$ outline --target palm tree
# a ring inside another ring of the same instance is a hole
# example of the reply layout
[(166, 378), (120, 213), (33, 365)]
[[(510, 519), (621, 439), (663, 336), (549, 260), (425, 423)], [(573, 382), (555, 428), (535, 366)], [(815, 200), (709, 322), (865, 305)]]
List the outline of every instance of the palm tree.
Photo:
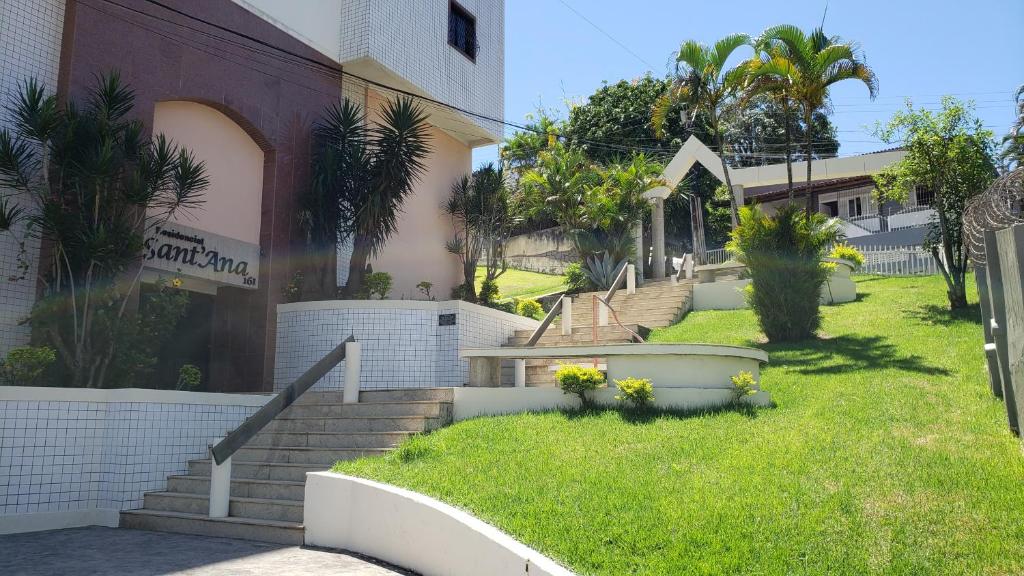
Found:
[(512, 218), (503, 169), (489, 163), (474, 171), (471, 175), (464, 175), (452, 185), (450, 194), (442, 209), (452, 218), (455, 235), (446, 244), (446, 250), (458, 257), (462, 265), (464, 275), (463, 294), (464, 300), (476, 302), (475, 280), (477, 264), (485, 256), (485, 282), (493, 282), (508, 269), (504, 255), (505, 243), (511, 231)]
[(793, 176), (792, 167), (793, 129), (793, 111), (796, 106), (793, 98), (790, 71), (788, 66), (781, 67), (785, 74), (773, 75), (752, 73), (759, 68), (762, 62), (771, 62), (779, 52), (779, 48), (775, 46), (762, 35), (754, 41), (755, 55), (746, 65), (747, 69), (746, 77), (747, 83), (743, 96), (745, 100), (751, 100), (759, 96), (765, 96), (781, 107), (783, 114), (785, 145), (785, 159), (787, 171), (788, 197), (791, 203), (794, 198)]
[(740, 101), (737, 97), (745, 84), (744, 66), (727, 69), (726, 62), (735, 50), (752, 42), (747, 34), (732, 34), (709, 46), (690, 40), (683, 43), (677, 56), (677, 67), (675, 79), (669, 89), (655, 104), (652, 119), (657, 135), (661, 137), (669, 109), (676, 103), (682, 103), (689, 116), (689, 122), (695, 122), (699, 116), (704, 119), (718, 149), (727, 186), (729, 191), (733, 227), (738, 224), (738, 212), (726, 161), (723, 117), (735, 110)]
[(1024, 85), (1021, 85), (1015, 93), (1015, 105), (1017, 109), (1017, 118), (1008, 133), (1002, 138), (1001, 143), (1002, 148), (999, 154), (999, 159), (1002, 163), (1003, 172), (1009, 172), (1016, 167), (1024, 166)]
[(814, 29), (809, 35), (793, 25), (780, 25), (765, 30), (758, 42), (764, 54), (762, 58), (752, 61), (747, 68), (748, 77), (754, 82), (763, 79), (771, 83), (788, 85), (791, 99), (800, 107), (806, 128), (805, 145), (807, 184), (807, 198), (806, 211), (808, 216), (814, 211), (812, 169), (814, 135), (813, 118), (815, 113), (825, 108), (829, 98), (829, 90), (832, 85), (845, 80), (859, 80), (867, 86), (871, 100), (877, 96), (878, 83), (875, 73), (863, 60), (854, 44), (835, 36), (827, 37), (820, 27)]
[(367, 125), (365, 114), (361, 107), (347, 99), (328, 108), (323, 119), (314, 127), (313, 177), (310, 189), (303, 197), (301, 218), (310, 244), (317, 257), (317, 297), (334, 297), (332, 266), (337, 243), (351, 239), (353, 250), (344, 297), (352, 297), (359, 293), (365, 278), (368, 258), (378, 254), (397, 227), (397, 220), (403, 203), (424, 171), (423, 160), (430, 152), (427, 116), (423, 109), (408, 97), (388, 101), (383, 105), (378, 123)]

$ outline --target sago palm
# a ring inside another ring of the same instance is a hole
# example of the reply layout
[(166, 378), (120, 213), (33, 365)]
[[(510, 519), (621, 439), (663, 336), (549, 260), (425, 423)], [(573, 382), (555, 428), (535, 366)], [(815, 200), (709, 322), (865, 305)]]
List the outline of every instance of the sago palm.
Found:
[(726, 184), (729, 190), (733, 226), (738, 223), (738, 212), (726, 161), (723, 117), (734, 111), (740, 102), (738, 96), (744, 85), (744, 66), (725, 68), (730, 56), (739, 48), (750, 44), (751, 40), (747, 34), (733, 34), (723, 38), (710, 47), (690, 39), (683, 43), (678, 53), (675, 79), (669, 89), (655, 104), (652, 118), (657, 135), (661, 136), (669, 111), (674, 104), (679, 103), (683, 105), (691, 123), (703, 117), (714, 140), (720, 156)]
[(807, 215), (814, 211), (812, 171), (814, 133), (813, 120), (815, 112), (823, 110), (828, 102), (830, 89), (834, 84), (847, 80), (858, 80), (867, 86), (871, 100), (877, 96), (878, 82), (874, 71), (864, 62), (855, 45), (835, 36), (827, 36), (820, 27), (807, 34), (794, 25), (781, 25), (766, 29), (759, 39), (759, 46), (763, 49), (764, 57), (751, 62), (747, 67), (748, 78), (755, 82), (760, 80), (787, 84), (793, 101), (799, 105), (806, 128), (805, 145), (807, 188)]

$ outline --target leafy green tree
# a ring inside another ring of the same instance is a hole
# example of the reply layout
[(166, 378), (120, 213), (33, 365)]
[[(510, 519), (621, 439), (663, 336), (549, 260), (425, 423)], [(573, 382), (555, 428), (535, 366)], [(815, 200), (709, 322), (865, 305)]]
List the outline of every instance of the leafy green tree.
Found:
[[(724, 118), (730, 114), (736, 113), (742, 102), (738, 97), (746, 81), (743, 66), (726, 68), (727, 61), (736, 49), (750, 44), (750, 37), (745, 34), (733, 34), (723, 38), (710, 47), (692, 40), (683, 43), (678, 53), (676, 75), (670, 88), (657, 102), (653, 110), (653, 124), (660, 134), (674, 105), (682, 103), (692, 123), (701, 115), (720, 154), (727, 187), (732, 191), (732, 185), (725, 153), (726, 147)], [(733, 223), (738, 222), (738, 213), (734, 195), (730, 194), (730, 205)]]
[(740, 214), (740, 224), (733, 232), (727, 247), (739, 262), (747, 266), (751, 280), (748, 299), (762, 330), (770, 341), (795, 341), (813, 337), (821, 322), (819, 293), (831, 270), (821, 260), (827, 247), (842, 239), (838, 223), (817, 212), (806, 218), (797, 205), (791, 203), (781, 207), (772, 218), (765, 215), (757, 205), (742, 207)]
[(484, 280), (492, 283), (507, 270), (507, 262), (504, 257), (505, 243), (511, 231), (512, 219), (503, 170), (487, 164), (478, 169), (470, 176), (464, 176), (454, 183), (444, 207), (445, 212), (453, 219), (454, 236), (446, 245), (447, 250), (460, 259), (464, 274), (463, 299), (472, 302), (476, 301), (475, 278), (478, 262), (486, 253), (486, 270)]
[(787, 94), (786, 98), (799, 106), (807, 130), (804, 136), (807, 185), (806, 211), (809, 217), (814, 210), (812, 164), (814, 156), (814, 115), (827, 107), (831, 85), (847, 80), (856, 80), (865, 84), (872, 100), (877, 95), (878, 83), (874, 71), (864, 62), (855, 45), (836, 36), (827, 36), (820, 27), (807, 34), (794, 25), (781, 25), (766, 29), (758, 40), (758, 46), (763, 55), (760, 59), (753, 59), (745, 66), (747, 83), (761, 81), (784, 87)]
[(1024, 166), (1024, 85), (1020, 85), (1015, 95), (1015, 106), (1017, 110), (1017, 117), (1009, 132), (1002, 138), (999, 158), (1003, 172), (1007, 173), (1020, 166)]
[(907, 153), (901, 161), (887, 168), (874, 178), (881, 198), (903, 202), (916, 186), (924, 186), (935, 193), (933, 205), (938, 217), (931, 224), (927, 244), (945, 280), (951, 309), (967, 307), (966, 280), (969, 253), (964, 241), (963, 212), (968, 200), (986, 190), (996, 176), (993, 155), (992, 134), (973, 113), (973, 106), (949, 96), (942, 98), (941, 111), (935, 112), (925, 109), (915, 109), (908, 100), (906, 110), (896, 113), (887, 124), (878, 128), (877, 135), (887, 142), (898, 143)]
[[(45, 243), (50, 261), (39, 267), (44, 293), (28, 319), (39, 336), (55, 349), (74, 387), (104, 387), (120, 351), (143, 331), (129, 305), (136, 300), (141, 273), (140, 257), (147, 232), (167, 221), (172, 215), (198, 207), (208, 183), (204, 165), (186, 149), (177, 147), (161, 135), (146, 140), (143, 123), (130, 119), (135, 93), (121, 82), (117, 72), (100, 77), (84, 102), (60, 104), (56, 96), (48, 93), (34, 80), (26, 83), (15, 101), (8, 107), (13, 119), (13, 130), (0, 129), (0, 188), (14, 191), (0, 195), (0, 228), (7, 231), (23, 222), (29, 232)], [(163, 333), (173, 328), (173, 324), (158, 327)]]
[(348, 100), (330, 106), (313, 130), (314, 144), (311, 186), (302, 199), (302, 221), (307, 232), (311, 250), (316, 254), (314, 298), (330, 298), (335, 296), (333, 265), (337, 243), (351, 239), (353, 248), (344, 296), (352, 299), (362, 292), (369, 258), (379, 253), (396, 230), (401, 207), (425, 169), (423, 161), (431, 151), (426, 112), (409, 97), (387, 101), (383, 106), (378, 121), (369, 125), (362, 107)]

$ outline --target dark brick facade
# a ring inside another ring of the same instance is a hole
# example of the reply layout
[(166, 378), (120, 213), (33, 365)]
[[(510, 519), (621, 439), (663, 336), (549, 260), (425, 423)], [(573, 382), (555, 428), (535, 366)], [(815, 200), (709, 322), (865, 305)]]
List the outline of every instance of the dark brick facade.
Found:
[[(276, 313), (284, 285), (301, 265), (302, 241), (296, 218), (296, 199), (308, 178), (311, 126), (325, 106), (341, 97), (340, 72), (333, 72), (184, 17), (142, 0), (117, 0), (124, 8), (103, 0), (68, 0), (61, 59), (60, 94), (77, 99), (85, 98), (97, 75), (116, 69), (136, 93), (135, 116), (151, 125), (156, 102), (182, 100), (210, 105), (238, 123), (263, 150), (265, 156), (261, 213), (259, 290), (220, 288), (216, 300), (212, 334), (210, 390), (229, 391), (272, 391)], [(334, 63), (277, 28), (229, 0), (161, 0), (168, 6), (337, 68)]]

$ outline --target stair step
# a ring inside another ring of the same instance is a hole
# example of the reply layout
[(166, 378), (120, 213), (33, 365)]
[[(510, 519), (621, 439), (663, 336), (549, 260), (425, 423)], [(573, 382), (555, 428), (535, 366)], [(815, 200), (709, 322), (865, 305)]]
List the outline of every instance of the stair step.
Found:
[(142, 509), (121, 512), (119, 526), (125, 528), (216, 537), (233, 538), (300, 546), (304, 544), (304, 526), (300, 523), (235, 517), (219, 518), (210, 518), (204, 514), (193, 514)]
[[(414, 401), (424, 401), (451, 402), (454, 398), (452, 388), (405, 388), (399, 389), (364, 390), (360, 392), (359, 402)], [(296, 404), (342, 403), (344, 394), (342, 391), (308, 391), (297, 400)]]
[[(245, 479), (233, 477), (231, 483), (231, 497), (256, 498), (276, 500), (288, 500), (302, 502), (304, 498), (304, 481), (263, 480)], [(210, 488), (210, 476), (186, 475), (168, 476), (167, 492), (208, 495)]]
[[(229, 502), (229, 516), (266, 520), (301, 523), (303, 519), (303, 502), (299, 501), (236, 497), (232, 496)], [(201, 515), (209, 512), (209, 495), (171, 492), (149, 492), (144, 495), (144, 509)]]
[(405, 431), (424, 432), (438, 428), (444, 424), (443, 418), (437, 417), (415, 416), (385, 416), (381, 417), (369, 416), (347, 416), (343, 418), (317, 417), (289, 417), (281, 416), (270, 422), (262, 431), (269, 432), (333, 432), (337, 433), (360, 432), (384, 432)]
[(445, 417), (451, 414), (451, 403), (444, 403), (432, 401), (403, 401), (399, 402), (377, 402), (342, 404), (344, 403), (326, 403), (316, 404), (298, 403), (294, 404), (281, 413), (281, 418), (309, 417), (320, 417), (342, 418), (352, 416), (374, 416), (379, 417), (414, 416)]
[(264, 431), (257, 434), (246, 446), (251, 448), (262, 447), (292, 446), (297, 447), (343, 449), (383, 448), (391, 448), (417, 432), (413, 431), (371, 432), (288, 432)]
[[(333, 464), (326, 465), (320, 464), (297, 464), (274, 462), (252, 462), (236, 461), (233, 457), (232, 468), (232, 478), (236, 479), (305, 482), (306, 472), (324, 471), (330, 468)], [(204, 460), (192, 460), (188, 462), (189, 476), (202, 476), (209, 477), (211, 470), (211, 462), (208, 458)]]
[(378, 456), (387, 453), (388, 449), (369, 448), (349, 449), (292, 447), (254, 447), (244, 446), (237, 450), (233, 459), (240, 462), (267, 463), (314, 464), (330, 468), (335, 462), (343, 460), (351, 460), (366, 456)]

